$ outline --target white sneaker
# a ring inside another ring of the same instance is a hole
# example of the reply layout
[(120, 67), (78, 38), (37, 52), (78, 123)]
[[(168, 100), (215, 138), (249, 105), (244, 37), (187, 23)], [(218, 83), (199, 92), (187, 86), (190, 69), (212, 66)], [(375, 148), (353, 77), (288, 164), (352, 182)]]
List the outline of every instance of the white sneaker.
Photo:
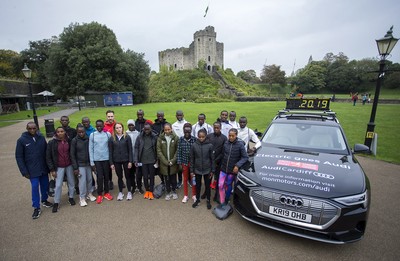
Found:
[(92, 202), (96, 201), (96, 197), (92, 195), (94, 194), (91, 193), (90, 192), (86, 198)]
[(80, 206), (82, 207), (86, 207), (87, 205), (87, 203), (85, 199), (83, 198), (81, 198), (80, 201)]
[(173, 192), (172, 197), (175, 201), (176, 200), (178, 199), (178, 196), (176, 192)]
[(117, 201), (122, 201), (124, 196), (125, 195), (121, 192), (119, 192), (117, 197)]
[(188, 201), (188, 196), (184, 196), (182, 200), (182, 203), (187, 203)]
[(165, 196), (165, 200), (169, 201), (171, 199), (172, 195), (173, 194), (169, 193)]
[(194, 201), (195, 203), (197, 199), (196, 196), (192, 196), (193, 203)]
[(129, 200), (127, 201), (132, 200), (132, 194), (133, 193), (129, 192), (127, 194), (126, 200)]

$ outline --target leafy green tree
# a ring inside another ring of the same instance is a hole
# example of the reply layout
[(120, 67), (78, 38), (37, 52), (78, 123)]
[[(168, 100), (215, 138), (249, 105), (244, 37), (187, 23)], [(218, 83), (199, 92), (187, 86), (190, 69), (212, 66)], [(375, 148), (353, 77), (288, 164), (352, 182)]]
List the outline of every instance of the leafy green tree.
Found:
[(292, 77), (292, 83), (297, 87), (298, 91), (307, 93), (312, 92), (316, 92), (320, 90), (326, 86), (326, 76), (327, 70), (324, 62), (318, 61), (313, 61), (305, 66), (304, 68), (298, 70), (296, 76)]
[(239, 71), (236, 76), (242, 79), (248, 83), (256, 83), (260, 82), (260, 80), (257, 76), (255, 70), (251, 69), (252, 70), (243, 71)]
[(52, 90), (59, 96), (64, 97), (84, 94), (87, 90), (106, 91), (133, 91), (136, 98), (142, 101), (147, 98), (146, 92), (150, 69), (147, 62), (143, 60), (144, 54), (138, 54), (129, 50), (124, 52), (118, 43), (115, 34), (108, 27), (95, 22), (87, 24), (72, 24), (63, 31), (60, 35), (57, 43), (52, 44), (49, 51), (49, 56), (46, 62), (45, 71), (48, 76), (49, 85), (53, 87)]
[[(14, 68), (13, 64), (15, 60), (19, 59), (19, 55), (16, 51), (0, 49), (0, 75), (1, 77), (10, 78), (17, 78), (19, 77), (18, 72), (15, 71)], [(19, 73), (22, 71), (20, 71), (23, 67), (21, 66), (19, 69)]]
[(270, 89), (272, 86), (272, 84), (278, 84), (281, 86), (285, 86), (286, 84), (285, 71), (281, 71), (281, 66), (274, 65), (264, 65), (260, 78), (263, 83), (266, 83), (270, 85)]

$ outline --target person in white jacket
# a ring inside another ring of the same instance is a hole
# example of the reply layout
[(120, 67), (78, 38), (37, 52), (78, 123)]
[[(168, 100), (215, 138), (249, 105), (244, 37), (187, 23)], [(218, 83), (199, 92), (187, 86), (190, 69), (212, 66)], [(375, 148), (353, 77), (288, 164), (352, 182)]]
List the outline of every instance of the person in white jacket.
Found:
[[(254, 153), (262, 145), (259, 139), (253, 130), (247, 127), (247, 118), (242, 116), (239, 120), (239, 124), (240, 128), (238, 130), (238, 138), (244, 141), (245, 142), (245, 146), (248, 152), (250, 152)], [(251, 141), (256, 144), (251, 148), (250, 149), (249, 142)]]

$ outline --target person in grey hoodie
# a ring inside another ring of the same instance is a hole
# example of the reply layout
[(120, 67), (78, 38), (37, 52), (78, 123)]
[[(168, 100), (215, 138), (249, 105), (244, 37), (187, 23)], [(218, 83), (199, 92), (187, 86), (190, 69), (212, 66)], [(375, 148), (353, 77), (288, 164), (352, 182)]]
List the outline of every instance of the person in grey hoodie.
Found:
[(205, 192), (207, 200), (207, 208), (211, 210), (210, 195), (210, 185), (211, 179), (215, 170), (213, 145), (206, 139), (207, 135), (207, 131), (204, 129), (200, 129), (197, 135), (197, 139), (191, 148), (190, 159), (190, 170), (192, 178), (195, 177), (196, 181), (196, 202), (193, 203), (192, 207), (195, 208), (200, 204), (200, 195), (202, 179), (204, 177), (205, 188)]
[[(96, 173), (98, 186), (97, 191), (98, 194), (96, 202), (97, 204), (101, 204), (103, 200), (103, 197), (108, 200), (112, 200), (113, 198), (109, 192), (109, 177), (110, 173), (109, 152), (109, 147), (108, 143), (111, 133), (103, 131), (104, 127), (104, 121), (100, 119), (96, 121), (96, 131), (90, 135), (89, 140), (89, 149), (90, 163), (92, 170)], [(104, 197), (103, 195), (104, 191)]]
[(80, 206), (83, 207), (87, 206), (86, 198), (93, 202), (97, 199), (92, 194), (93, 190), (92, 183), (92, 172), (90, 164), (89, 155), (89, 138), (86, 134), (85, 126), (81, 125), (78, 125), (77, 129), (77, 136), (72, 139), (70, 149), (70, 155), (75, 176), (79, 178)]
[[(133, 119), (129, 119), (127, 122), (128, 129), (126, 132), (126, 134), (130, 136), (132, 144), (132, 149), (133, 149), (132, 153), (134, 159), (135, 158), (134, 155), (135, 151), (134, 148), (136, 140), (140, 133), (136, 130), (135, 126), (135, 122)], [(136, 181), (137, 177), (141, 177), (138, 175), (136, 175), (137, 170), (136, 169), (135, 165), (133, 164), (131, 169), (130, 170), (131, 181), (132, 189), (131, 187), (132, 195), (135, 193), (136, 187), (139, 191), (142, 190), (141, 186), (142, 182)], [(140, 188), (139, 186), (140, 184)]]

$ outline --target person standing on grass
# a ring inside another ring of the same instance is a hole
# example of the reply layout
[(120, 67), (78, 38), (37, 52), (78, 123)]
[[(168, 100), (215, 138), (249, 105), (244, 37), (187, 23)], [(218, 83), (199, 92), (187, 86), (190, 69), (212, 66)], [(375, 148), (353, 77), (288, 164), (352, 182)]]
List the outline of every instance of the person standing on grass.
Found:
[(54, 198), (54, 203), (52, 211), (54, 213), (58, 212), (60, 202), (61, 202), (62, 187), (65, 174), (67, 176), (68, 190), (68, 194), (69, 198), (68, 201), (71, 206), (75, 205), (74, 195), (75, 179), (73, 170), (72, 163), (70, 156), (70, 144), (66, 133), (63, 127), (57, 127), (53, 139), (49, 141), (46, 152), (46, 159), (47, 165), (50, 170), (50, 174), (56, 179), (55, 193)]
[[(152, 128), (150, 124), (146, 122), (140, 135), (137, 137), (134, 148), (134, 165), (136, 166), (137, 174), (137, 185), (140, 194), (144, 194), (144, 198), (150, 200), (154, 199), (153, 191), (154, 187), (155, 167), (157, 163), (157, 147), (156, 149), (157, 138), (156, 133), (152, 132)], [(141, 185), (142, 178), (142, 174), (146, 192), (141, 190), (142, 184)]]
[(248, 160), (248, 155), (245, 148), (244, 142), (237, 138), (238, 130), (234, 128), (229, 130), (228, 139), (224, 144), (223, 151), (223, 158), (221, 164), (221, 170), (219, 178), (218, 185), (220, 197), (220, 202), (222, 206), (226, 206), (229, 201), (232, 190), (233, 183), (234, 183), (239, 170)]
[(124, 173), (128, 190), (126, 200), (132, 200), (132, 188), (130, 170), (132, 168), (133, 156), (132, 143), (129, 135), (125, 133), (123, 124), (118, 122), (114, 126), (114, 130), (112, 135), (109, 141), (109, 156), (111, 169), (116, 171), (118, 179), (118, 184), (119, 192), (117, 198), (118, 201), (122, 201), (124, 196), (123, 191), (123, 175)]
[[(104, 125), (104, 121), (100, 119), (96, 121), (96, 131), (90, 135), (89, 140), (89, 148), (90, 164), (97, 177), (97, 194), (98, 194), (96, 202), (97, 204), (101, 204), (103, 200), (103, 197), (108, 200), (112, 200), (113, 198), (109, 192), (109, 177), (110, 173), (109, 154), (109, 148), (108, 143), (111, 133), (103, 131)], [(104, 197), (103, 195), (104, 191)]]
[[(215, 158), (214, 159), (215, 172), (214, 173), (214, 180), (210, 186), (211, 188), (215, 189), (218, 188), (218, 184), (219, 176), (221, 168), (221, 163), (224, 155), (223, 153), (223, 149), (224, 145), (227, 140), (227, 137), (221, 133), (221, 123), (217, 121), (213, 125), (213, 129), (214, 129), (213, 133), (207, 134), (207, 138), (213, 146)], [(218, 196), (219, 192), (218, 189), (217, 189), (214, 196), (213, 200), (218, 203)]]
[[(190, 177), (190, 151), (191, 147), (196, 140), (196, 138), (191, 135), (192, 127), (190, 123), (185, 123), (183, 127), (183, 133), (184, 133), (183, 137), (180, 137), (178, 143), (177, 164), (182, 166), (184, 196), (181, 203), (187, 203), (188, 199), (188, 187), (189, 187), (188, 183), (191, 182)], [(192, 185), (192, 196), (193, 202), (196, 202), (196, 185)]]
[(92, 172), (90, 164), (89, 153), (89, 138), (86, 134), (85, 127), (82, 125), (78, 125), (77, 130), (77, 135), (71, 142), (70, 155), (74, 174), (79, 180), (79, 187), (80, 195), (79, 193), (80, 201), (80, 206), (83, 207), (87, 206), (86, 198), (93, 202), (97, 199), (92, 194), (93, 190), (92, 181)]
[(196, 181), (196, 200), (191, 207), (196, 208), (200, 203), (200, 194), (202, 183), (202, 179), (204, 176), (205, 191), (207, 202), (207, 209), (211, 209), (210, 194), (210, 182), (214, 172), (215, 172), (214, 158), (214, 154), (213, 145), (206, 139), (207, 133), (204, 129), (199, 129), (197, 139), (191, 148), (190, 157), (190, 167), (191, 177), (195, 177)]
[(46, 155), (47, 143), (45, 138), (38, 132), (38, 128), (34, 122), (29, 122), (26, 127), (26, 132), (22, 133), (21, 137), (17, 140), (15, 154), (16, 161), (20, 172), (22, 176), (30, 181), (31, 185), (32, 206), (34, 209), (32, 216), (33, 220), (39, 218), (41, 214), (40, 201), (43, 206), (49, 208), (54, 205), (47, 201), (48, 197), (48, 193), (49, 179), (48, 175), (49, 171), (46, 161)]
[[(140, 133), (135, 129), (135, 122), (133, 119), (129, 119), (127, 122), (128, 129), (126, 132), (126, 134), (130, 136), (132, 144), (132, 154), (133, 159), (135, 158), (134, 155), (135, 151), (134, 148), (136, 140)], [(130, 171), (131, 182), (132, 188), (131, 187), (132, 195), (135, 193), (136, 188), (138, 188), (139, 191), (142, 190), (142, 189), (140, 185), (140, 188), (136, 185), (139, 184), (141, 185), (141, 181), (139, 183), (136, 179), (136, 172), (137, 172), (136, 168), (134, 164), (132, 164)]]
[(167, 194), (164, 200), (170, 200), (171, 198), (175, 200), (179, 198), (176, 192), (177, 180), (177, 174), (178, 168), (177, 161), (177, 157), (178, 137), (173, 133), (171, 124), (166, 122), (164, 126), (164, 130), (159, 136), (157, 142), (157, 155), (159, 159), (160, 170), (160, 174), (164, 176), (166, 187)]

